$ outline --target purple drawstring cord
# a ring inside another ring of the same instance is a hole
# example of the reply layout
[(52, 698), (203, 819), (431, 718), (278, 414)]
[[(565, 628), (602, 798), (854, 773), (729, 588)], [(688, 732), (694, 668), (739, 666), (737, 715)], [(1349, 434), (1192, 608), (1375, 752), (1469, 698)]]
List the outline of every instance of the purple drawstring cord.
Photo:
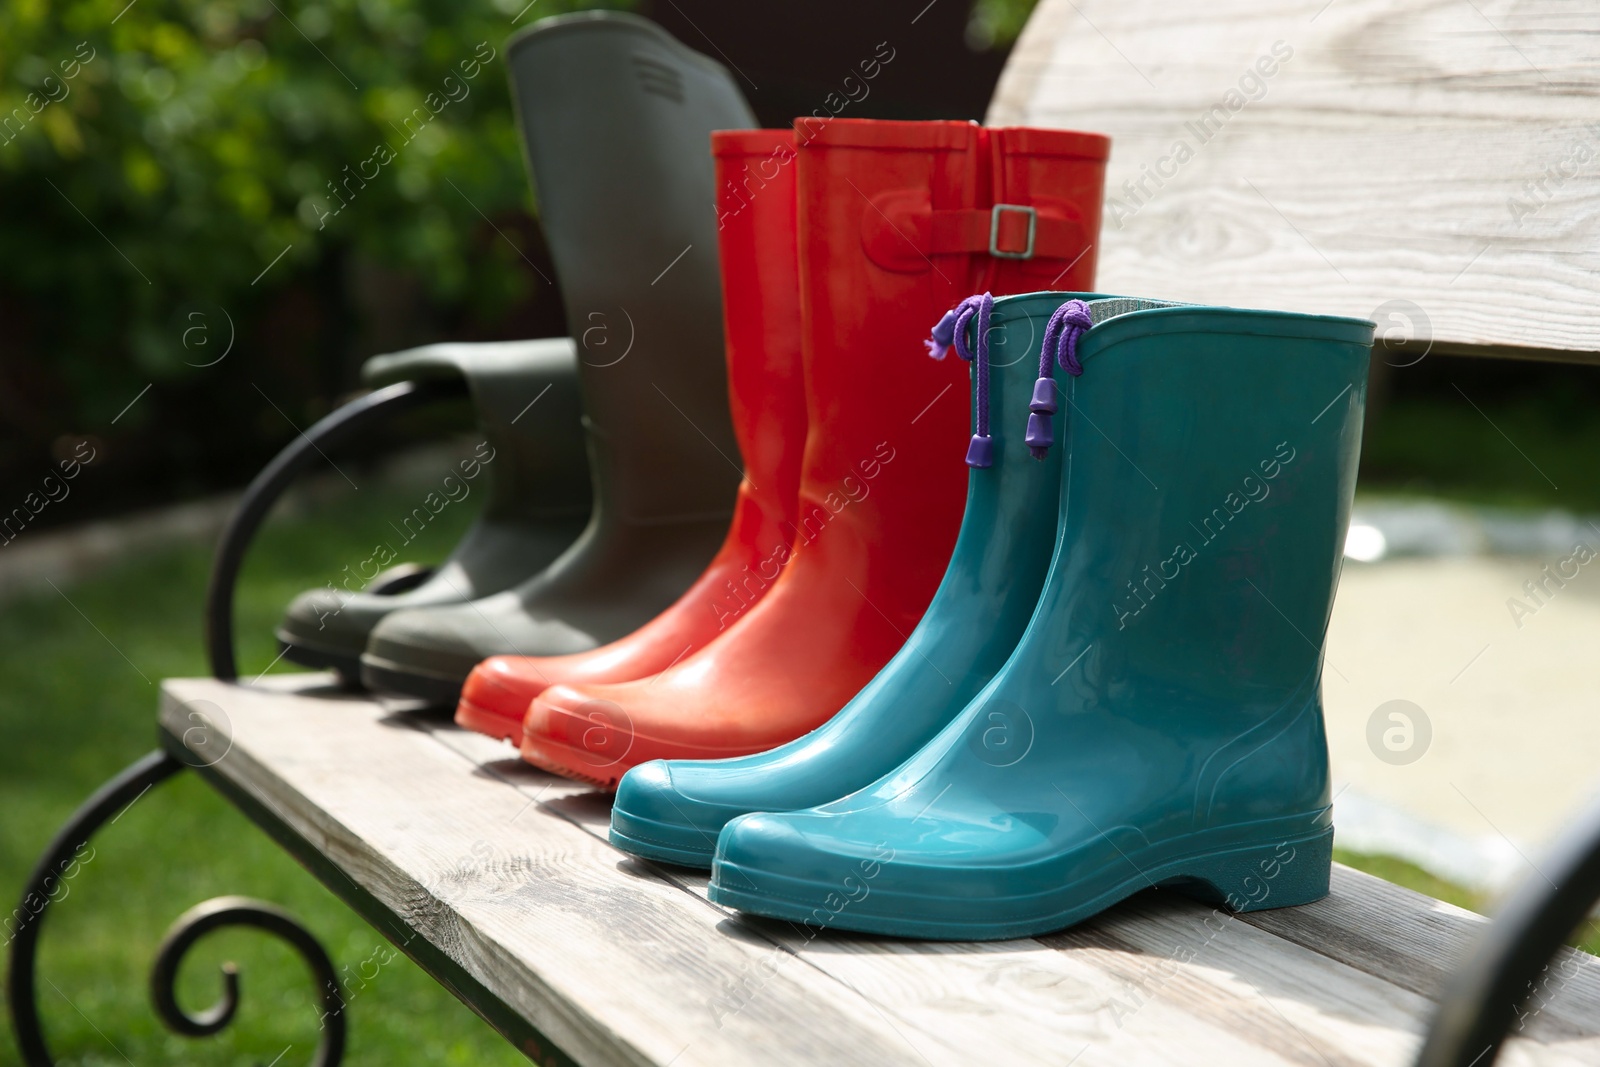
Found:
[(1076, 356), (1078, 339), (1094, 325), (1087, 305), (1083, 300), (1073, 299), (1065, 302), (1053, 313), (1046, 326), (1041, 346), (1040, 375), (1035, 384), (1030, 404), (1025, 440), (1034, 459), (1042, 459), (1054, 442), (1051, 417), (1057, 410), (1052, 372), (1052, 359), (1073, 376), (1082, 375), (1083, 369)]
[[(975, 363), (976, 393), (976, 432), (970, 441), (966, 462), (969, 467), (986, 468), (992, 466), (993, 448), (989, 430), (989, 365), (988, 335), (993, 305), (993, 296), (986, 292), (965, 299), (944, 315), (931, 332), (931, 338), (924, 342), (932, 359), (943, 360), (952, 345), (963, 360)], [(974, 316), (977, 316), (976, 351), (968, 349), (965, 333)]]

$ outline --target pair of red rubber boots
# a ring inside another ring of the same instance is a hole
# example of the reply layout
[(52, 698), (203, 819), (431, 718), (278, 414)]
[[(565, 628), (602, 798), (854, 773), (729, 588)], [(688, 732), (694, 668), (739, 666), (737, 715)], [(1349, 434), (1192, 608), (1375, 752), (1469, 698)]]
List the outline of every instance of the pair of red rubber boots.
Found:
[(766, 750), (821, 725), (849, 700), (898, 649), (926, 608), (950, 558), (964, 507), (969, 408), (965, 366), (929, 359), (920, 342), (943, 313), (968, 294), (1091, 289), (1108, 139), (1092, 133), (974, 125), (970, 122), (799, 121), (791, 131), (732, 131), (713, 134), (730, 397), (744, 468), (735, 516), (723, 546), (702, 577), (667, 611), (628, 637), (587, 653), (555, 657), (494, 657), (477, 666), (465, 685), (455, 719), (463, 726), (521, 743), (522, 757), (542, 768), (611, 789), (631, 767), (654, 758), (723, 758)]

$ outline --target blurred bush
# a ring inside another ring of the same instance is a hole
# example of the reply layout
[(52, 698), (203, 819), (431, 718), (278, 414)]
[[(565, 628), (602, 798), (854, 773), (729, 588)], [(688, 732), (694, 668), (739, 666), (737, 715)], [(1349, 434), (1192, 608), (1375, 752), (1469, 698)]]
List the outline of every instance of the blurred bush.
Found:
[(977, 51), (1015, 43), (1038, 0), (974, 0), (966, 31), (966, 42)]
[[(503, 334), (514, 311), (539, 332), (561, 332), (559, 301), (541, 288), (532, 260), (547, 276), (507, 90), (506, 37), (539, 18), (595, 4), (559, 0), (301, 0), (9, 0), (0, 9), (0, 418), (0, 512), (8, 509), (80, 435), (97, 438), (101, 459), (138, 482), (101, 478), (111, 495), (168, 496), (231, 480), (255, 464), (352, 384), (354, 365), (389, 339), (412, 344), (420, 334)], [(152, 391), (118, 416), (148, 384)]]
[[(0, 517), (22, 503), (61, 459), (93, 453), (95, 461), (70, 498), (37, 515), (34, 528), (244, 483), (288, 438), (340, 401), (365, 356), (434, 340), (542, 336), (566, 332), (553, 272), (536, 223), (507, 88), (504, 41), (538, 19), (584, 7), (634, 7), (630, 0), (8, 0), (0, 6)], [(822, 10), (721, 8), (712, 0), (638, 2), (696, 49), (716, 54), (701, 25), (739, 54), (740, 67), (799, 65), (752, 99), (768, 121), (780, 123), (832, 89), (837, 67), (768, 32), (739, 33), (783, 16), (812, 22), (829, 38), (840, 29)], [(955, 55), (936, 80), (981, 67), (965, 100), (947, 101), (902, 65), (900, 98), (887, 88), (863, 114), (927, 118), (918, 107), (979, 114), (1000, 63), (1035, 0), (969, 0), (921, 19), (913, 46), (924, 55)]]

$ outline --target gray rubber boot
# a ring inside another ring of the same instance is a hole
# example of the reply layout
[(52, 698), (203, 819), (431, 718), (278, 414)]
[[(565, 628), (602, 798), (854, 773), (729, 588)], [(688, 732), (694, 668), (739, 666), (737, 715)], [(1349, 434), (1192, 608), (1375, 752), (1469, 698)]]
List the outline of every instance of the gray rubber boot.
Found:
[[(591, 510), (574, 342), (562, 338), (511, 342), (437, 344), (369, 359), (363, 367), (364, 383), (375, 388), (403, 381), (451, 377), (464, 378), (484, 440), (442, 480), (438, 492), (420, 496), (410, 514), (394, 516), (394, 537), (377, 546), (371, 557), (349, 566), (323, 588), (303, 592), (290, 605), (276, 632), (286, 658), (304, 665), (337, 670), (350, 681), (359, 675), (360, 656), (374, 627), (386, 614), (399, 609), (462, 603), (508, 589), (550, 565), (583, 531)], [(486, 494), (477, 518), (444, 562), (431, 571), (389, 566), (446, 504), (463, 503), (475, 493)]]
[(628, 634), (672, 604), (705, 568), (725, 536), (742, 470), (728, 404), (718, 269), (711, 130), (754, 127), (754, 118), (728, 71), (641, 19), (606, 12), (548, 19), (513, 39), (508, 47), (513, 85), (543, 223), (575, 336), (596, 508), (580, 539), (543, 573), (506, 592), (464, 605), (394, 612), (375, 628), (362, 661), (362, 679), (370, 686), (453, 705), (473, 665), (494, 654), (552, 655), (585, 651)]

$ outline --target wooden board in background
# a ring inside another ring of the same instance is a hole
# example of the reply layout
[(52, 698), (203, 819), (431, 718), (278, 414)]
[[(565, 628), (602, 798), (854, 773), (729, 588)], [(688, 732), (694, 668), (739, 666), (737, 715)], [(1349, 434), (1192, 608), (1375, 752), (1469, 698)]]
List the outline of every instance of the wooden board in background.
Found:
[(1440, 352), (1600, 362), (1600, 5), (1549, 0), (1041, 0), (1005, 70), (987, 118), (990, 125), (1023, 124), (1095, 130), (1113, 136), (1097, 289), (1103, 292), (1375, 318), (1382, 332)]

